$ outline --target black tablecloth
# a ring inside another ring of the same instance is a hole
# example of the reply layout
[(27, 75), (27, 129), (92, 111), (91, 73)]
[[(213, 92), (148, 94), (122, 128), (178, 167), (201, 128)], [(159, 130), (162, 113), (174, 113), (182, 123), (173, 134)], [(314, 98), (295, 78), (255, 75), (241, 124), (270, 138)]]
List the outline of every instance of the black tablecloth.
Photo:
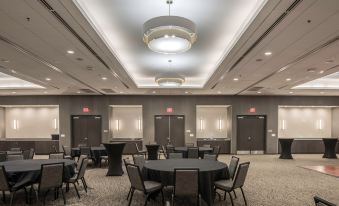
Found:
[(291, 152), (291, 147), (294, 140), (295, 139), (288, 138), (290, 139), (285, 138), (281, 138), (280, 140), (279, 138), (279, 142), (281, 147), (281, 152), (279, 153), (281, 153), (279, 158), (282, 159), (293, 159)]
[[(209, 153), (213, 151), (213, 148), (207, 147), (199, 147), (199, 157), (202, 158), (203, 158), (205, 153)], [(181, 152), (183, 153), (183, 157), (186, 158), (188, 157), (188, 147), (176, 147), (173, 149), (177, 152)]]
[(333, 138), (323, 138), (324, 148), (325, 146), (325, 151), (323, 157), (324, 158), (328, 158), (335, 159), (337, 158), (336, 153), (336, 147), (338, 140), (339, 139)]
[(108, 170), (106, 176), (119, 176), (123, 175), (122, 164), (122, 153), (126, 143), (120, 142), (116, 142), (112, 143), (105, 143), (104, 145), (106, 149), (108, 156), (108, 161), (109, 165), (108, 166)]
[(33, 160), (20, 160), (12, 161), (0, 162), (0, 166), (4, 166), (7, 173), (8, 179), (10, 184), (14, 185), (13, 187), (17, 188), (27, 184), (36, 183), (39, 181), (41, 169), (41, 165), (44, 164), (58, 163), (65, 162), (64, 172), (64, 176), (66, 180), (74, 176), (75, 172), (74, 167), (75, 169), (75, 161), (66, 159), (35, 159)]
[(214, 181), (222, 179), (228, 179), (229, 177), (228, 169), (227, 165), (221, 162), (209, 160), (191, 159), (169, 159), (165, 160), (151, 160), (146, 162), (143, 168), (143, 172), (146, 178), (150, 180), (161, 182), (165, 186), (174, 184), (174, 168), (199, 168), (200, 172), (199, 177), (199, 188), (201, 195), (202, 199), (209, 205), (213, 204), (214, 195), (214, 191), (213, 189), (214, 185)]
[(151, 144), (149, 145), (145, 145), (147, 150), (148, 160), (157, 160), (158, 158), (158, 152), (160, 145), (155, 144)]
[[(104, 146), (96, 146), (94, 147), (95, 146), (91, 147), (91, 155), (94, 160), (96, 165), (98, 164), (100, 160), (100, 156), (107, 156), (107, 152)], [(72, 158), (77, 157), (81, 156), (80, 155), (80, 148), (78, 147), (74, 148), (71, 149), (71, 154)]]

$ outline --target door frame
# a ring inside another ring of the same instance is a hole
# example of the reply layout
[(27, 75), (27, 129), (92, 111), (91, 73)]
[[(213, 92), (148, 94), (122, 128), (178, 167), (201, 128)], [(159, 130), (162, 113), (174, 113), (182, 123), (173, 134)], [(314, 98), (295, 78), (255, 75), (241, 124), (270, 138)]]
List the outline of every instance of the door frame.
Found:
[(73, 117), (77, 116), (81, 116), (81, 117), (85, 116), (89, 117), (87, 116), (94, 117), (100, 117), (100, 123), (101, 129), (100, 127), (101, 139), (101, 143), (102, 141), (102, 115), (95, 115), (91, 114), (87, 115), (82, 114), (80, 115), (72, 115), (70, 116), (71, 122), (71, 126), (70, 131), (71, 129), (71, 133), (70, 140), (71, 138), (70, 144), (72, 148), (73, 146), (74, 141), (73, 134)]
[[(260, 115), (261, 114), (250, 115), (247, 114), (243, 115), (236, 115), (236, 153), (239, 154), (238, 151), (238, 141), (239, 129), (241, 129), (237, 126), (239, 126), (238, 121), (239, 117), (264, 117), (264, 140), (263, 144), (264, 147), (263, 154), (266, 154), (267, 148), (267, 116), (266, 114)], [(250, 150), (249, 153), (245, 153), (248, 154), (260, 154), (258, 153), (252, 153)]]
[[(186, 124), (185, 122), (186, 120), (185, 115), (178, 114), (174, 114), (168, 115), (170, 114), (166, 114), (164, 115), (160, 114), (158, 115), (154, 115), (154, 119), (153, 117), (154, 121), (153, 123), (154, 131), (154, 141), (156, 141), (155, 126), (155, 121), (157, 116), (164, 116), (168, 117), (175, 116), (179, 116), (183, 117), (184, 131), (183, 130), (184, 143), (186, 142), (186, 138), (185, 134), (186, 136), (185, 130), (186, 132), (186, 126), (185, 128)], [(170, 125), (170, 120), (169, 123)], [(170, 133), (169, 134), (170, 136)]]

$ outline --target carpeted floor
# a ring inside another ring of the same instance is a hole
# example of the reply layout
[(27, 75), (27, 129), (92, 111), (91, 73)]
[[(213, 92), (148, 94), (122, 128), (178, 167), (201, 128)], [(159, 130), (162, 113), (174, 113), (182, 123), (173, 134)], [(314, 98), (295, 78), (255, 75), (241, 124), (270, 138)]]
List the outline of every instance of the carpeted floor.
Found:
[[(240, 155), (240, 162), (250, 161), (251, 163), (247, 179), (244, 188), (249, 205), (258, 206), (299, 206), (314, 205), (312, 196), (317, 195), (334, 203), (339, 203), (339, 178), (302, 168), (300, 166), (325, 165), (339, 165), (339, 160), (322, 159), (320, 155), (294, 155), (295, 160), (280, 160), (277, 155), (255, 155), (251, 156), (245, 155)], [(66, 194), (67, 204), (77, 206), (114, 206), (127, 205), (126, 197), (129, 187), (129, 182), (126, 174), (121, 177), (105, 177), (106, 169), (95, 168), (87, 170), (86, 177), (89, 187), (93, 188), (86, 194), (81, 186), (80, 191), (81, 197), (80, 201), (76, 196), (72, 186), (70, 192)], [(143, 195), (137, 192), (131, 205), (143, 205)], [(62, 205), (61, 198), (54, 202), (52, 195), (48, 199), (48, 205)], [(235, 201), (235, 205), (244, 205), (240, 190), (238, 193), (238, 197)], [(229, 162), (230, 155), (220, 155), (219, 161)], [(228, 196), (227, 203), (216, 201), (215, 205), (231, 205)], [(23, 205), (22, 197), (19, 195), (15, 205)], [(161, 205), (159, 197), (158, 202), (151, 201), (148, 205), (152, 206)]]

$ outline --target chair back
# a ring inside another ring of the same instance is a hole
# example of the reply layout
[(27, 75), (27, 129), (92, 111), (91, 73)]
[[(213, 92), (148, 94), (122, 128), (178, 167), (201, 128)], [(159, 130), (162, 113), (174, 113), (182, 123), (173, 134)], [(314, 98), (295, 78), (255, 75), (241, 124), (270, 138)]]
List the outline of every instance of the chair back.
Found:
[(220, 150), (220, 146), (213, 146), (212, 154), (214, 154), (218, 157)]
[(170, 145), (166, 146), (166, 152), (167, 154), (172, 153), (176, 152), (174, 151), (174, 147), (172, 146), (168, 146)]
[(164, 153), (165, 158), (167, 158), (167, 153), (166, 149), (164, 145), (160, 146), (162, 147), (163, 155)]
[(10, 148), (10, 151), (21, 151), (21, 148)]
[(10, 190), (10, 186), (8, 182), (6, 171), (4, 166), (2, 166), (4, 165), (0, 166), (0, 191), (8, 191)]
[(80, 155), (80, 156), (77, 163), (77, 168), (76, 166), (77, 171), (79, 171), (81, 167), (81, 165), (84, 159), (88, 157), (85, 155)]
[(77, 178), (80, 179), (84, 177), (88, 163), (88, 158), (84, 158), (81, 164), (78, 174)]
[(89, 159), (91, 156), (91, 148), (86, 146), (87, 147), (80, 147), (80, 155), (86, 155)]
[(24, 150), (22, 153), (24, 159), (29, 159), (30, 155), (30, 150)]
[(22, 154), (10, 154), (8, 155), (7, 153), (7, 161), (24, 160), (22, 159), (24, 159)]
[(203, 144), (202, 148), (203, 147), (210, 148), (212, 146), (209, 144)]
[(142, 149), (140, 149), (138, 143), (135, 143), (135, 146), (136, 150), (138, 153), (142, 151)]
[(198, 196), (199, 194), (199, 169), (191, 169), (184, 168), (186, 169), (182, 169), (176, 168), (178, 169), (174, 169), (175, 176), (174, 177), (174, 196)]
[(145, 159), (144, 155), (133, 155), (133, 161), (135, 165), (140, 166), (138, 167), (142, 170), (143, 167), (145, 163)]
[(50, 153), (49, 155), (49, 159), (64, 159), (64, 153)]
[(54, 153), (58, 153), (59, 152), (56, 146), (54, 145), (52, 145), (52, 148)]
[(246, 178), (250, 163), (251, 162), (247, 162), (239, 164), (239, 166), (236, 173), (235, 177), (233, 181), (233, 187), (234, 189), (239, 188), (240, 188), (244, 185)]
[(186, 143), (185, 146), (188, 147), (194, 147), (194, 143)]
[(179, 159), (183, 158), (183, 154), (181, 153), (168, 153), (168, 159)]
[(337, 205), (330, 202), (328, 202), (328, 201), (316, 196), (315, 195), (314, 200), (316, 206), (335, 206)]
[(239, 159), (238, 157), (234, 156), (232, 156), (230, 161), (228, 169), (229, 171), (230, 178), (233, 179), (237, 168), (238, 167)]
[(127, 164), (126, 169), (127, 167), (127, 171), (131, 185), (131, 187), (141, 191), (145, 191), (144, 180), (143, 182), (142, 176), (140, 170), (140, 168), (136, 165), (131, 164)]
[(217, 160), (217, 156), (214, 154), (204, 154), (204, 159), (207, 160), (211, 160), (216, 161)]
[(51, 164), (42, 164), (41, 167), (41, 173), (39, 185), (38, 189), (39, 191), (44, 190), (53, 189), (62, 186), (64, 178), (63, 176), (64, 172), (64, 163), (55, 163)]
[(71, 155), (71, 148), (67, 146), (62, 145), (62, 149), (65, 156), (67, 155)]
[(30, 149), (29, 158), (27, 159), (33, 159), (34, 157), (34, 149), (32, 148)]
[(189, 158), (193, 158), (198, 159), (199, 157), (199, 148), (197, 147), (188, 147), (188, 148), (187, 152), (188, 150), (187, 157)]
[(0, 152), (0, 162), (3, 162), (7, 160), (7, 156), (6, 152)]

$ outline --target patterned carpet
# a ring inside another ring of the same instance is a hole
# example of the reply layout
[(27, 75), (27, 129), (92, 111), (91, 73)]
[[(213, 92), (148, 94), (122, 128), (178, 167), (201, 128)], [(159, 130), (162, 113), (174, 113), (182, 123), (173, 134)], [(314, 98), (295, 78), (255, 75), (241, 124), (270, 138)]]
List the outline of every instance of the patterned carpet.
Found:
[[(247, 180), (245, 184), (244, 189), (249, 205), (258, 206), (271, 206), (275, 205), (284, 206), (299, 206), (314, 205), (312, 196), (317, 195), (334, 203), (339, 203), (339, 178), (319, 173), (314, 171), (301, 168), (301, 166), (324, 165), (339, 165), (339, 160), (322, 159), (320, 155), (294, 155), (295, 160), (280, 160), (277, 155), (255, 155), (251, 156), (245, 155), (240, 155), (240, 162), (250, 161), (251, 163)], [(66, 194), (67, 201), (67, 205), (82, 206), (116, 206), (127, 205), (126, 197), (129, 187), (129, 182), (126, 174), (121, 177), (105, 177), (107, 169), (102, 168), (90, 169), (86, 172), (86, 179), (90, 188), (87, 195), (80, 184), (80, 190), (81, 200), (77, 198), (73, 188), (71, 187), (70, 192)], [(132, 205), (143, 205), (144, 200), (142, 193), (136, 193)], [(47, 205), (63, 205), (61, 199), (54, 201), (51, 194), (47, 200)], [(240, 190), (238, 193), (238, 197), (235, 201), (235, 205), (244, 205)], [(230, 155), (220, 155), (219, 161), (229, 162)], [(16, 205), (23, 205), (23, 196), (19, 194), (17, 198)], [(153, 201), (149, 202), (148, 206), (162, 205), (159, 197), (157, 202)], [(215, 205), (231, 205), (227, 196), (227, 203), (216, 201)]]

